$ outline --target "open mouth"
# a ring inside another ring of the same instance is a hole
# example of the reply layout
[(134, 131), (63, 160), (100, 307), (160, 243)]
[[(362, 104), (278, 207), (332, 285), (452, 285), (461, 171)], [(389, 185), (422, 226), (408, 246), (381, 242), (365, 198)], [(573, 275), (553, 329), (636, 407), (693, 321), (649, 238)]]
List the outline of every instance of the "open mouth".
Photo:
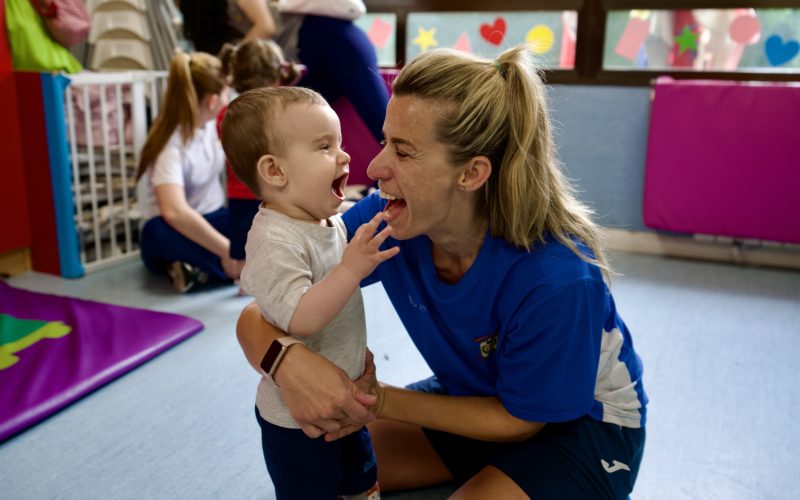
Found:
[(388, 222), (395, 219), (406, 207), (406, 200), (385, 192), (381, 190), (379, 193), (380, 197), (388, 201), (387, 202), (384, 208), (385, 217)]
[(344, 200), (344, 189), (346, 186), (348, 176), (347, 172), (334, 180), (331, 186), (331, 190), (334, 195), (341, 200)]

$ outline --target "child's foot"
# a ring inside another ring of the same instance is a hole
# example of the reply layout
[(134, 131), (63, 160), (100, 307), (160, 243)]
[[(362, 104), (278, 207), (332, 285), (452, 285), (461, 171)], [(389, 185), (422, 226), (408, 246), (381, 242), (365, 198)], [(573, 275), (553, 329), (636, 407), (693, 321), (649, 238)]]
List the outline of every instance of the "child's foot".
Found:
[(167, 272), (169, 279), (172, 284), (174, 289), (180, 293), (185, 293), (193, 288), (198, 287), (206, 283), (208, 279), (208, 275), (196, 267), (188, 263), (179, 261), (174, 261), (168, 268)]

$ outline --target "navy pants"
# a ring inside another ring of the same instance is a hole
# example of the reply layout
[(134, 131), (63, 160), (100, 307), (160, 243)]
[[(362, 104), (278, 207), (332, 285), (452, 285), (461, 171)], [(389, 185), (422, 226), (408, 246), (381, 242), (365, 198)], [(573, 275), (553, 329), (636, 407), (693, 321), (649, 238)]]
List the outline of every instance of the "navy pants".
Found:
[(300, 500), (335, 500), (338, 495), (353, 495), (363, 493), (370, 489), (377, 481), (377, 465), (368, 430), (364, 428), (340, 439), (327, 443), (323, 437), (311, 438), (307, 436), (299, 429), (287, 429), (272, 424), (264, 420), (256, 407), (255, 412), (262, 434), (262, 447), (266, 465), (279, 500), (295, 499)]
[[(223, 271), (220, 258), (187, 238), (170, 226), (162, 217), (158, 216), (147, 221), (142, 230), (140, 241), (141, 256), (146, 268), (154, 274), (165, 275), (168, 265), (175, 261), (186, 262), (195, 266), (207, 273), (211, 282), (223, 283), (231, 281)], [(229, 228), (229, 217), (227, 208), (222, 208), (203, 216), (217, 231), (227, 236)]]
[(253, 219), (258, 212), (260, 200), (232, 198), (229, 198), (228, 202), (229, 218), (229, 224), (230, 254), (231, 258), (239, 260), (244, 260), (246, 256), (245, 250), (245, 246), (249, 230), (252, 224)]
[(378, 143), (383, 139), (382, 131), (388, 97), (386, 86), (378, 71), (375, 50), (365, 33), (351, 22), (332, 18), (308, 15), (304, 19), (299, 34), (298, 48), (300, 61), (308, 68), (299, 85), (316, 90), (331, 104), (343, 94), (348, 98)]
[[(425, 435), (458, 484), (464, 483), (487, 466), (491, 465), (506, 474), (531, 498), (539, 500), (619, 500), (628, 498), (633, 489), (643, 455), (645, 440), (645, 428), (624, 428), (614, 424), (597, 421), (587, 415), (572, 421), (548, 424), (532, 438), (521, 442), (489, 442), (475, 440), (439, 431), (423, 428)], [(447, 394), (435, 376), (409, 385), (409, 389), (432, 393)]]

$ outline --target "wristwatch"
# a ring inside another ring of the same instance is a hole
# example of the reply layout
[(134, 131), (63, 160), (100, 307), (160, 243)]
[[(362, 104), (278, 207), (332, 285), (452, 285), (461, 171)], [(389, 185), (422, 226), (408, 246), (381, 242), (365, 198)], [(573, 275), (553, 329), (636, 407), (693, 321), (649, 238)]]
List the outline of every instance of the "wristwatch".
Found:
[(281, 362), (289, 348), (295, 344), (302, 344), (302, 340), (289, 336), (282, 336), (273, 341), (267, 351), (260, 364), (263, 374), (274, 381), (274, 376)]

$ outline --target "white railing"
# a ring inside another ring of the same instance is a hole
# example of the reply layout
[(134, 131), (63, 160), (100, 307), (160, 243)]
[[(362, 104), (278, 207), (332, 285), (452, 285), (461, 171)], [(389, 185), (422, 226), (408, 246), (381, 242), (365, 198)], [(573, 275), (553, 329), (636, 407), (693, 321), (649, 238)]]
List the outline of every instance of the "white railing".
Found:
[(157, 114), (166, 83), (166, 72), (137, 72), (118, 73), (84, 73), (71, 76), (71, 82), (65, 92), (65, 109), (72, 174), (72, 187), (75, 204), (75, 221), (79, 237), (81, 263), (87, 273), (138, 256), (141, 213), (136, 200), (135, 174), (141, 149), (146, 137), (148, 124)]

